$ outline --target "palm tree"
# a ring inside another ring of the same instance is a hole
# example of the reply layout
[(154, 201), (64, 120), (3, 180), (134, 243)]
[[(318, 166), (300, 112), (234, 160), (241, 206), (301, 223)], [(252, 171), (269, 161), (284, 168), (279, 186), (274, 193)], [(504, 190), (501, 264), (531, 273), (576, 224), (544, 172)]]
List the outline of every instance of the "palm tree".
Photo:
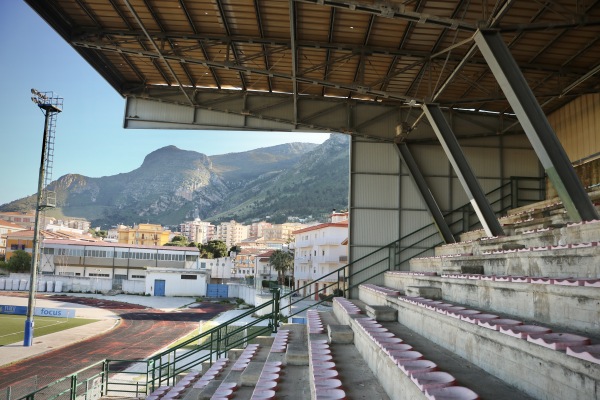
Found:
[(269, 258), (269, 263), (278, 273), (278, 283), (282, 284), (285, 274), (289, 270), (293, 267), (293, 257), (290, 253), (280, 250), (275, 250)]

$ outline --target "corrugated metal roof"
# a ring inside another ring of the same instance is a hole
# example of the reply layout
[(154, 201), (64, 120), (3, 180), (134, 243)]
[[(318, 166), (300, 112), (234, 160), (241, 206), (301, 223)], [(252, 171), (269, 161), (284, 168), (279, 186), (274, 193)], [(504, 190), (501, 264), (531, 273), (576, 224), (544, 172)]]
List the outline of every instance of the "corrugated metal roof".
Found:
[(434, 100), (442, 105), (455, 108), (510, 112), (510, 107), (471, 38), (478, 28), (495, 29), (499, 31), (547, 114), (583, 93), (598, 92), (600, 85), (600, 3), (596, 1), (561, 0), (540, 2), (506, 0), (497, 2), (453, 0), (444, 1), (306, 0), (198, 0), (160, 1), (134, 0), (25, 0), (123, 96), (135, 96), (202, 107), (195, 95), (201, 92), (245, 91), (292, 94), (298, 96), (333, 97), (384, 104)]

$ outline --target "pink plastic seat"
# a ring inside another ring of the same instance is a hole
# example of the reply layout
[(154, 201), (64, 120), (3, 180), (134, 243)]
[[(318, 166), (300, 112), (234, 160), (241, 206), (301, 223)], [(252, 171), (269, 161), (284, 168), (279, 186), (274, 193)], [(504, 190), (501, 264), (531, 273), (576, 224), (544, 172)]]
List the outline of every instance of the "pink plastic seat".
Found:
[(546, 327), (534, 325), (519, 325), (517, 326), (510, 326), (500, 327), (499, 332), (515, 337), (522, 339), (527, 339), (528, 336), (537, 337), (541, 335), (547, 334), (552, 332), (552, 330)]
[(216, 398), (223, 399), (221, 398), (230, 399), (233, 395), (233, 390), (229, 389), (222, 389), (220, 388), (214, 391), (216, 392), (212, 395), (211, 400)]
[(341, 389), (318, 389), (320, 390), (316, 390), (316, 400), (342, 400), (346, 399), (346, 395), (344, 391)]
[(452, 317), (462, 319), (463, 316), (470, 316), (478, 314), (481, 314), (481, 311), (475, 310), (465, 309), (467, 310), (447, 310), (447, 315), (451, 316)]
[(383, 349), (385, 353), (389, 355), (391, 351), (407, 351), (412, 350), (412, 346), (409, 345), (405, 343), (383, 343), (382, 345), (382, 349)]
[(390, 358), (392, 358), (397, 365), (398, 362), (410, 360), (415, 360), (422, 359), (423, 357), (422, 353), (415, 351), (392, 351), (394, 352), (390, 352)]
[(554, 350), (566, 350), (567, 347), (573, 347), (580, 346), (589, 345), (591, 342), (589, 338), (573, 334), (563, 333), (549, 333), (536, 338), (528, 336), (527, 341), (538, 344), (542, 346), (550, 348)]
[(582, 346), (573, 346), (567, 347), (566, 352), (567, 355), (573, 356), (596, 364), (600, 364), (600, 345), (596, 345)]
[(235, 382), (222, 382), (219, 386), (218, 390), (219, 389), (223, 389), (235, 391), (238, 389), (238, 384)]
[(333, 358), (331, 354), (312, 354), (311, 357), (313, 361), (317, 361), (315, 360), (322, 361), (332, 361)]
[(269, 366), (281, 366), (284, 364), (280, 361), (268, 361), (264, 363), (266, 364), (264, 365)]
[(430, 389), (443, 388), (443, 387), (454, 386), (457, 380), (450, 374), (446, 372), (435, 371), (433, 372), (414, 373), (411, 377), (411, 380), (423, 391)]
[(398, 344), (403, 342), (403, 340), (399, 338), (395, 337), (382, 337), (384, 338), (379, 337), (379, 338), (374, 339), (375, 343), (382, 347), (385, 345), (392, 344)]
[(321, 369), (327, 369), (332, 370), (330, 369), (335, 369), (335, 363), (331, 362), (323, 361), (315, 361), (311, 364), (313, 364), (313, 368), (314, 370)]
[(273, 399), (275, 398), (276, 392), (272, 390), (264, 389), (255, 389), (253, 393), (252, 392), (251, 400), (268, 400)]
[(466, 310), (466, 307), (458, 306), (452, 306), (450, 307), (441, 308), (443, 309), (439, 312), (441, 312), (444, 314), (449, 315), (454, 312), (459, 311)]
[(478, 322), (478, 325), (485, 328), (494, 330), (498, 330), (502, 327), (505, 327), (523, 325), (523, 322), (521, 321), (510, 319), (490, 319), (488, 320), (482, 320)]
[(157, 400), (161, 398), (162, 397), (162, 393), (161, 395), (156, 394), (152, 394), (148, 396), (147, 395), (146, 400)]
[(467, 322), (475, 324), (479, 324), (479, 321), (484, 321), (493, 319), (497, 319), (500, 317), (497, 315), (491, 314), (487, 314), (479, 313), (481, 314), (463, 315), (462, 315), (460, 319)]
[(315, 379), (324, 379), (335, 378), (339, 376), (339, 375), (338, 371), (331, 369), (323, 369), (319, 370), (313, 370), (313, 375)]
[(469, 389), (465, 387), (459, 386), (450, 386), (450, 387), (431, 389), (425, 392), (427, 400), (476, 400), (480, 398), (476, 393)]
[(432, 372), (437, 370), (437, 365), (433, 362), (429, 360), (400, 360), (397, 364), (400, 369), (407, 375), (410, 376), (415, 373), (428, 372)]
[(274, 390), (277, 386), (277, 382), (273, 381), (263, 380), (259, 380), (255, 386), (256, 389), (265, 390)]
[(317, 379), (315, 378), (314, 384), (316, 389), (334, 389), (341, 388), (342, 386), (342, 382), (338, 379), (327, 378)]

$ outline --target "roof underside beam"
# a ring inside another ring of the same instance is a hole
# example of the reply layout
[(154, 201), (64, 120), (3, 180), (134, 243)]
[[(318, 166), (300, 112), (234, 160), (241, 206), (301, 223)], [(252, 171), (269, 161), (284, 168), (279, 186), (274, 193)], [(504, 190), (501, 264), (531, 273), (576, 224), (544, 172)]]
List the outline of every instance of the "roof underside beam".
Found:
[(423, 110), (433, 129), (456, 174), (460, 182), (488, 237), (495, 236), (503, 236), (504, 232), (476, 177), (463, 153), (455, 136), (447, 121), (446, 121), (440, 108), (435, 105), (429, 104), (423, 106)]
[(597, 219), (598, 215), (561, 144), (509, 50), (498, 33), (494, 31), (479, 31), (475, 36), (475, 40), (481, 52), (488, 62), (491, 70), (507, 98), (548, 176), (558, 193), (572, 221), (576, 221)]

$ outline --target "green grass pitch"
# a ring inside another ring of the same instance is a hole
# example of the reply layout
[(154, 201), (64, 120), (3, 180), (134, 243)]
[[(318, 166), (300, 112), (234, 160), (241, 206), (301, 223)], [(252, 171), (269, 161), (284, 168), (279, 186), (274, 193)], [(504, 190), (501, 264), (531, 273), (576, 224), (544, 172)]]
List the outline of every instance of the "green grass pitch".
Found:
[[(34, 337), (37, 337), (87, 324), (98, 321), (92, 319), (70, 318), (60, 318), (44, 317), (34, 316)], [(12, 315), (0, 314), (0, 346), (23, 341), (24, 335), (25, 316), (19, 315)]]

